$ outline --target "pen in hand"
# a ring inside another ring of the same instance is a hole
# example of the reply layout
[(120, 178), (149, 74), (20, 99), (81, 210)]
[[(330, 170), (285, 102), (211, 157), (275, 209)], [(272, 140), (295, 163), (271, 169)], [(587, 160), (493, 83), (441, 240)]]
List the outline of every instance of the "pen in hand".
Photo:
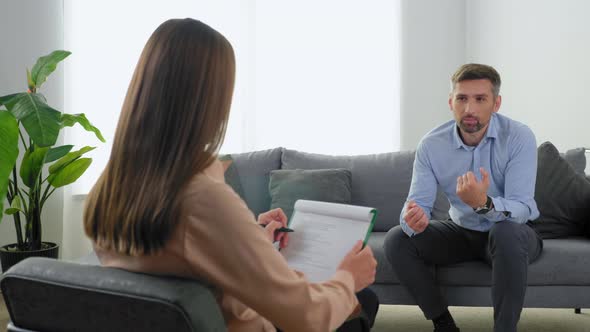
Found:
[[(275, 232), (294, 232), (294, 230), (286, 227), (281, 227), (277, 229), (276, 228)], [(265, 228), (266, 226), (266, 224), (258, 224), (262, 227)]]

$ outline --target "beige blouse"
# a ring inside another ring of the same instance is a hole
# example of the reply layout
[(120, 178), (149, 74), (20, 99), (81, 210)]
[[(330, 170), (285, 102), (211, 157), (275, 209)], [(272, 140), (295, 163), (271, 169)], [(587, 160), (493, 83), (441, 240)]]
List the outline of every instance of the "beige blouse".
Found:
[(284, 331), (332, 331), (342, 324), (358, 304), (354, 291), (354, 279), (348, 271), (337, 271), (331, 280), (321, 283), (310, 283), (303, 274), (290, 269), (284, 258), (272, 245), (263, 228), (259, 227), (254, 216), (237, 194), (224, 181), (217, 162), (212, 168), (194, 177), (182, 197), (182, 220), (159, 255), (145, 256), (126, 256), (94, 246), (102, 265), (155, 274), (192, 277), (208, 281), (220, 290), (219, 303), (229, 331), (275, 331), (275, 325)]

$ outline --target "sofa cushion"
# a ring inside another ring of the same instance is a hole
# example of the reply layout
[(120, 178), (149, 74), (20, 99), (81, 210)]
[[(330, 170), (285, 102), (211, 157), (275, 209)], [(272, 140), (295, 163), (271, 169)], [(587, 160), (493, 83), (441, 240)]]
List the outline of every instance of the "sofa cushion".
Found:
[[(334, 156), (308, 153), (285, 149), (282, 156), (282, 169), (315, 169), (344, 168), (352, 171), (352, 189), (351, 204), (376, 208), (379, 212), (373, 231), (386, 231), (399, 223), (400, 212), (407, 197), (411, 180), (415, 151), (394, 152), (378, 154), (351, 156)], [(433, 219), (448, 219), (448, 201), (443, 194), (438, 194), (432, 214)]]
[[(528, 285), (533, 286), (555, 285), (590, 286), (590, 240), (580, 237), (574, 237), (565, 239), (552, 239), (544, 240), (544, 247), (541, 256), (529, 266), (528, 277)], [(470, 261), (457, 264), (439, 266), (436, 272), (437, 278), (442, 285), (465, 286), (491, 286), (491, 268), (485, 263), (481, 261)]]
[(255, 216), (270, 209), (271, 199), (268, 189), (270, 174), (272, 170), (280, 169), (282, 148), (276, 148), (274, 149), (235, 154), (230, 154), (233, 161), (232, 166), (235, 166), (235, 171), (239, 178), (240, 189), (229, 183), (237, 193), (242, 192), (241, 196)]
[(539, 209), (540, 217), (532, 222), (533, 228), (544, 238), (554, 238), (578, 235), (583, 235), (585, 224), (590, 222), (590, 184), (583, 175), (576, 173), (571, 165), (563, 158), (559, 154), (556, 148), (549, 142), (544, 142), (538, 149), (538, 164), (537, 179), (535, 191), (535, 200)]
[(295, 202), (299, 199), (303, 199), (346, 204), (350, 204), (351, 200), (351, 174), (350, 170), (344, 169), (330, 169), (308, 170), (297, 169), (293, 170), (275, 170), (271, 171), (270, 176), (269, 189), (271, 197), (271, 209), (278, 208), (282, 208), (289, 220), (293, 212)]
[(552, 239), (544, 240), (544, 246), (543, 251), (539, 259), (530, 265), (528, 281), (529, 285), (579, 285), (590, 286), (590, 240), (582, 237), (572, 237), (564, 239)]

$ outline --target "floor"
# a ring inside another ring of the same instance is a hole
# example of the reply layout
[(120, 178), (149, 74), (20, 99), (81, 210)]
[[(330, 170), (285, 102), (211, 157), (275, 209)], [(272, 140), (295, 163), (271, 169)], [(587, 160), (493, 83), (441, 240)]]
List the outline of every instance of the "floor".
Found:
[[(581, 314), (575, 314), (573, 309), (524, 309), (519, 326), (519, 332), (590, 332), (590, 309), (583, 309)], [(431, 322), (425, 320), (419, 309), (415, 306), (381, 305), (373, 332), (400, 332), (404, 331), (421, 332), (432, 332)], [(450, 309), (462, 332), (492, 332), (492, 312), (491, 308), (454, 307)], [(0, 300), (0, 331), (5, 331), (8, 320), (8, 315), (4, 302)]]
[[(518, 328), (518, 332), (590, 332), (590, 309), (582, 309), (582, 314), (575, 314), (573, 309), (542, 309), (528, 308), (523, 310)], [(432, 323), (425, 319), (418, 307), (414, 306), (386, 305), (381, 305), (379, 311), (375, 325), (371, 332), (400, 332), (404, 331), (421, 332), (433, 332)], [(459, 307), (451, 307), (450, 310), (462, 332), (493, 332), (493, 310), (489, 308)]]

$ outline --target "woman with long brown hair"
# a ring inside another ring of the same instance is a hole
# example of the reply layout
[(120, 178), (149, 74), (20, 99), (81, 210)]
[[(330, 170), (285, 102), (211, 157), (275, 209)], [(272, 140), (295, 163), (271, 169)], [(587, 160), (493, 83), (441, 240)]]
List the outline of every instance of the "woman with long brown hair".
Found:
[(271, 242), (279, 240), (282, 246), (287, 245), (288, 237), (282, 233), (275, 237), (275, 229), (286, 224), (286, 218), (280, 209), (261, 214), (257, 221), (245, 204), (224, 181), (222, 168), (216, 156), (225, 134), (234, 86), (235, 66), (234, 54), (230, 44), (222, 35), (204, 23), (191, 19), (172, 19), (161, 24), (149, 39), (141, 55), (124, 101), (108, 164), (88, 197), (84, 213), (85, 232), (92, 239), (96, 253), (103, 265), (141, 272), (197, 278), (207, 280), (220, 291), (219, 302), (229, 331), (275, 331), (275, 326), (285, 331), (328, 331), (337, 328), (359, 308), (355, 294), (374, 281), (376, 262), (369, 247), (362, 249), (359, 242), (343, 260), (331, 280), (316, 284), (309, 283), (302, 274), (290, 269), (282, 256), (274, 248)]

